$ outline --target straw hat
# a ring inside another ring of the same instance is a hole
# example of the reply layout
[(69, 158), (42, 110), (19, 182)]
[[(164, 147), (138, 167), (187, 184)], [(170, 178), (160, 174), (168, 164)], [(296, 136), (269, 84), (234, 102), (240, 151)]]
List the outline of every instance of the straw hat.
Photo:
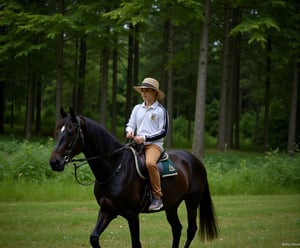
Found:
[(152, 78), (145, 78), (142, 83), (141, 86), (134, 86), (134, 88), (137, 92), (141, 93), (141, 89), (149, 88), (152, 89), (156, 90), (158, 93), (158, 97), (157, 95), (158, 100), (162, 100), (165, 96), (165, 93), (159, 89), (159, 83), (156, 79)]

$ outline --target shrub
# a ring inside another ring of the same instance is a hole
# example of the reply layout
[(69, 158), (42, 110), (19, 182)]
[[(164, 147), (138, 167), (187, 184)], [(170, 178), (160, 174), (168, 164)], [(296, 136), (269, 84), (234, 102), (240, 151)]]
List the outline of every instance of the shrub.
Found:
[[(266, 154), (252, 153), (246, 153), (230, 151), (222, 153), (215, 152), (207, 154), (204, 161), (207, 169), (209, 181), (212, 193), (220, 195), (237, 194), (255, 194), (288, 193), (299, 193), (300, 185), (300, 156), (290, 157), (276, 150)], [(14, 181), (34, 183), (39, 183), (64, 182), (70, 182), (74, 183), (74, 171), (72, 166), (66, 166), (64, 173), (53, 172), (48, 164), (48, 160), (54, 144), (53, 139), (48, 139), (47, 142), (34, 142), (26, 140), (21, 141), (0, 139), (0, 183), (10, 182)], [(93, 181), (94, 177), (87, 165), (80, 168), (78, 172), (78, 178), (81, 182), (86, 183)]]
[(242, 153), (236, 154), (238, 153), (228, 152), (206, 157), (205, 161), (208, 172), (209, 179), (213, 190), (217, 194), (267, 194), (274, 193), (299, 192), (300, 186), (300, 169), (299, 165), (300, 161), (299, 157), (290, 157), (277, 151), (274, 151), (264, 155), (260, 154), (254, 155), (246, 155)]

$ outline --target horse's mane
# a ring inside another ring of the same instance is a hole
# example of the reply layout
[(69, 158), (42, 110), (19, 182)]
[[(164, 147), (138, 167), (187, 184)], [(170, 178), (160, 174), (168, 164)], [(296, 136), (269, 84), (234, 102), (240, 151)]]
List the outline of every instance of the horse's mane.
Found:
[(97, 151), (100, 151), (104, 153), (104, 154), (108, 154), (121, 147), (122, 145), (113, 134), (112, 134), (108, 131), (101, 125), (93, 120), (83, 116), (79, 116), (84, 119), (86, 127), (86, 136), (87, 142), (91, 142), (91, 143)]

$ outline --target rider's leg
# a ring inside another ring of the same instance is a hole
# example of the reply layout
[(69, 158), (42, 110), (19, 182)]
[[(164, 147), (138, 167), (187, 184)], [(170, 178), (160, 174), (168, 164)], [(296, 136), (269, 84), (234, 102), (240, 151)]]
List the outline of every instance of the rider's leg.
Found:
[(150, 181), (152, 188), (152, 192), (154, 197), (152, 202), (149, 208), (149, 210), (153, 211), (154, 210), (158, 210), (163, 207), (162, 206), (161, 196), (162, 196), (161, 188), (160, 175), (157, 166), (157, 162), (161, 154), (161, 149), (157, 146), (153, 144), (148, 144), (150, 145), (145, 145), (145, 149), (146, 165), (149, 175)]

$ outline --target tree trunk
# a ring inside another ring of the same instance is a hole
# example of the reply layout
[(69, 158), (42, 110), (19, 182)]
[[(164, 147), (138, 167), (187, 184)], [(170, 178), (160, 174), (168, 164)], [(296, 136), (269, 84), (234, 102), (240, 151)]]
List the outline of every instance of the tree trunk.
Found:
[[(0, 80), (0, 134), (3, 134), (4, 132), (4, 112), (5, 108), (4, 93), (5, 84), (4, 81)], [(0, 71), (2, 69), (1, 67)]]
[(81, 38), (80, 40), (79, 53), (79, 59), (78, 78), (79, 83), (78, 87), (77, 94), (76, 100), (77, 98), (77, 107), (76, 112), (79, 113), (83, 113), (84, 99), (85, 84), (86, 66), (86, 62), (87, 46), (85, 38)]
[(28, 64), (28, 68), (27, 87), (27, 99), (26, 114), (25, 133), (26, 138), (29, 139), (31, 138), (31, 132), (33, 120), (33, 116), (34, 110), (33, 111), (34, 99), (34, 82), (31, 58), (31, 56), (29, 56), (28, 59), (29, 60)]
[(36, 119), (35, 124), (36, 122), (35, 129), (38, 134), (41, 130), (41, 113), (42, 95), (42, 85), (41, 78), (39, 73), (37, 73), (37, 79), (36, 83), (37, 87), (36, 92)]
[[(133, 84), (138, 84), (139, 78), (139, 24), (136, 24), (134, 27), (133, 45)], [(134, 94), (133, 97), (133, 104), (136, 104), (138, 101), (138, 97), (140, 97), (136, 94)]]
[[(4, 119), (5, 103), (4, 96), (5, 96), (4, 92), (5, 88), (5, 84), (4, 79), (3, 80), (1, 76), (0, 81), (0, 134), (3, 134), (4, 132)], [(5, 34), (5, 29), (4, 27), (0, 27), (0, 36)], [(0, 66), (0, 73), (2, 76), (3, 69), (4, 71), (3, 65), (2, 63)], [(1, 46), (1, 42), (0, 44)]]
[(117, 50), (118, 44), (118, 38), (116, 34), (114, 45), (115, 43), (115, 47), (113, 50), (113, 54), (112, 74), (112, 129), (111, 127), (112, 134), (117, 135), (117, 82), (118, 64), (118, 48)]
[(298, 58), (297, 54), (295, 52), (293, 62), (293, 79), (292, 83), (291, 100), (290, 112), (289, 123), (288, 138), (287, 151), (289, 155), (293, 155), (295, 151), (296, 147), (295, 142), (296, 144), (296, 135), (297, 111), (298, 91), (298, 66), (299, 64), (297, 60)]
[(223, 58), (222, 69), (221, 87), (220, 96), (220, 110), (219, 117), (218, 140), (218, 148), (220, 151), (224, 151), (227, 145), (228, 140), (226, 140), (226, 130), (227, 132), (226, 124), (227, 124), (226, 120), (228, 109), (228, 100), (227, 98), (228, 94), (229, 68), (230, 63), (229, 54), (229, 38), (228, 36), (230, 28), (230, 7), (226, 2), (225, 6), (224, 29), (224, 40), (223, 51), (222, 60)]
[[(60, 114), (60, 108), (62, 107), (62, 103), (63, 75), (63, 47), (64, 41), (63, 36), (63, 32), (62, 32), (57, 35), (56, 42), (56, 122), (57, 124), (61, 117)], [(64, 14), (64, 0), (60, 0), (59, 2), (59, 6), (58, 8), (60, 13)]]
[(272, 46), (271, 41), (272, 40), (268, 39), (267, 44), (267, 49), (266, 68), (266, 75), (265, 84), (264, 103), (265, 108), (264, 117), (264, 150), (265, 152), (269, 151), (270, 147), (269, 140), (269, 116), (270, 96), (270, 91), (271, 71), (271, 58)]
[[(233, 38), (233, 64), (232, 68), (233, 74), (232, 81), (233, 79), (233, 107), (232, 105), (233, 111), (233, 123), (234, 137), (233, 148), (238, 149), (240, 149), (239, 133), (240, 111), (240, 51), (241, 35), (239, 34)], [(235, 8), (233, 11), (233, 27), (239, 24), (240, 22), (241, 16), (241, 12), (239, 8)]]
[(78, 100), (77, 102), (78, 90), (78, 71), (79, 68), (78, 63), (78, 54), (79, 48), (78, 50), (79, 44), (79, 38), (76, 37), (75, 40), (75, 50), (74, 67), (74, 79), (75, 79), (73, 83), (72, 98), (72, 106), (76, 113), (77, 111), (78, 113)]
[(106, 124), (107, 104), (108, 82), (108, 78), (109, 62), (109, 49), (108, 47), (104, 47), (102, 51), (102, 55), (101, 70), (102, 78), (101, 76), (100, 89), (100, 122), (105, 128)]
[[(172, 20), (169, 20), (167, 26), (168, 31), (166, 32), (168, 33), (167, 40), (168, 40), (167, 45), (168, 55), (168, 60), (167, 65), (168, 63), (167, 70), (167, 82), (166, 80), (167, 86), (167, 107), (169, 114), (169, 130), (173, 130), (173, 88), (174, 90), (173, 83), (173, 65), (171, 64), (173, 59), (174, 47), (174, 27), (171, 21)], [(168, 134), (166, 138), (166, 147), (170, 148), (171, 146), (172, 148), (172, 132), (168, 132)]]
[(132, 106), (132, 90), (133, 84), (132, 80), (133, 68), (133, 46), (134, 48), (133, 34), (132, 32), (133, 28), (132, 24), (129, 25), (128, 44), (128, 49), (127, 68), (127, 81), (126, 94), (126, 98), (125, 119), (125, 123), (128, 120), (131, 112)]
[(195, 156), (202, 160), (204, 157), (204, 140), (205, 124), (204, 126), (205, 120), (205, 111), (206, 89), (207, 72), (208, 54), (208, 41), (209, 27), (210, 5), (210, 0), (204, 0), (204, 21), (202, 25), (202, 30), (201, 35), (198, 66), (197, 89), (196, 96), (195, 117), (195, 121), (193, 142), (192, 151)]

